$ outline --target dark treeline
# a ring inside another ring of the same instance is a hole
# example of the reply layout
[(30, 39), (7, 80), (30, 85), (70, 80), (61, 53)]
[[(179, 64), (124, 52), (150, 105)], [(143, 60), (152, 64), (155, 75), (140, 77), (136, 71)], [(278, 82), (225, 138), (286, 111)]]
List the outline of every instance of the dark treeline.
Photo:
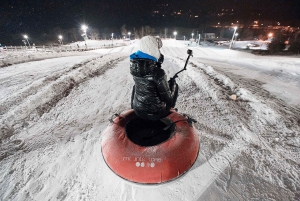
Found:
[[(203, 25), (196, 27), (184, 28), (186, 27), (165, 27), (141, 26), (139, 27), (127, 26), (125, 24), (120, 27), (112, 28), (104, 27), (106, 28), (100, 28), (88, 27), (86, 32), (89, 39), (96, 40), (111, 40), (113, 35), (114, 39), (121, 39), (128, 38), (130, 33), (130, 39), (137, 39), (147, 35), (154, 35), (159, 36), (162, 38), (175, 38), (174, 32), (177, 31), (176, 39), (181, 40), (193, 38), (198, 38), (200, 33), (201, 40), (205, 39), (205, 33), (214, 33), (216, 37), (216, 40), (230, 40), (233, 33), (233, 28), (231, 27), (226, 28), (222, 27), (218, 27), (218, 28), (207, 25)], [(74, 28), (64, 29), (58, 26), (47, 31), (40, 33), (33, 33), (27, 32), (29, 42), (38, 45), (59, 44), (59, 35), (63, 36), (63, 43), (65, 44), (78, 41), (84, 41), (84, 32), (80, 27)], [(237, 40), (264, 40), (268, 39), (268, 34), (271, 32), (275, 34), (278, 33), (286, 40), (293, 39), (299, 33), (299, 29), (291, 31), (283, 29), (262, 29), (242, 28), (238, 28), (237, 32), (238, 34)], [(12, 34), (9, 38), (6, 43), (2, 43), (2, 45), (23, 45), (24, 35), (19, 33), (17, 34)]]

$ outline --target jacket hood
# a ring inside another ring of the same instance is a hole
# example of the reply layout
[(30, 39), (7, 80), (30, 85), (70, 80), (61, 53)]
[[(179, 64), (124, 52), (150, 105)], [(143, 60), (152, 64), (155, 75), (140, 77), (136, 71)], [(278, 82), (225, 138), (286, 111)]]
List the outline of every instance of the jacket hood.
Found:
[(155, 37), (153, 36), (144, 36), (139, 42), (137, 46), (138, 50), (139, 50), (144, 53), (154, 57), (157, 59), (159, 59), (160, 55), (160, 52), (158, 47), (158, 43)]

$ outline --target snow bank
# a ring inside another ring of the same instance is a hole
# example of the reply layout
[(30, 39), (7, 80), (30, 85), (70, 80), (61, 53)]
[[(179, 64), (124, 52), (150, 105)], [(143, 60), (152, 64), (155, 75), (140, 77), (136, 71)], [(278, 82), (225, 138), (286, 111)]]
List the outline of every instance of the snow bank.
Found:
[[(53, 80), (49, 85), (43, 86), (38, 86), (36, 85), (40, 83), (33, 83), (34, 86), (30, 86), (30, 88), (41, 87), (36, 93), (31, 95), (27, 97), (18, 105), (8, 112), (1, 116), (1, 120), (0, 124), (3, 129), (3, 127), (7, 128), (6, 131), (1, 131), (0, 139), (4, 139), (12, 135), (11, 131), (13, 130), (16, 131), (22, 128), (27, 120), (37, 121), (44, 112), (49, 111), (50, 108), (55, 106), (56, 103), (62, 98), (68, 95), (72, 88), (82, 82), (87, 78), (106, 70), (109, 66), (123, 58), (128, 54), (116, 53), (118, 54), (110, 54), (102, 56), (96, 59), (93, 59), (82, 66), (75, 68), (69, 72), (65, 74), (60, 74), (58, 77), (54, 74), (52, 78), (50, 77), (46, 78), (49, 80)], [(15, 97), (18, 99), (24, 99), (21, 97)]]
[(73, 56), (80, 55), (85, 55), (89, 53), (83, 52), (46, 52), (26, 51), (17, 51), (15, 52), (5, 52), (1, 54), (0, 61), (0, 67), (6, 67), (15, 64), (23, 63), (32, 61), (36, 61), (46, 59), (61, 57)]

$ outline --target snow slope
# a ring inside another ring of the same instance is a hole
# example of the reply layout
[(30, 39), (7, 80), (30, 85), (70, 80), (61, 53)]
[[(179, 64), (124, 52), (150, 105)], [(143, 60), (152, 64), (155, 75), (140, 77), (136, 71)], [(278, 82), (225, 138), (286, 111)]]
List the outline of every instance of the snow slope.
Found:
[[(299, 199), (300, 119), (300, 79), (299, 58), (277, 57), (261, 57), (220, 47), (193, 47), (194, 56), (189, 62), (187, 71), (182, 72), (177, 81), (180, 87), (177, 107), (179, 111), (190, 115), (199, 121), (195, 124), (201, 138), (201, 148), (198, 159), (189, 172), (174, 181), (157, 185), (139, 185), (124, 180), (115, 175), (106, 165), (101, 154), (101, 135), (107, 126), (112, 115), (129, 109), (133, 79), (129, 72), (129, 54), (136, 50), (132, 45), (110, 49), (96, 50), (84, 55), (38, 61), (14, 65), (0, 69), (0, 108), (1, 113), (0, 128), (0, 200), (150, 200), (271, 200), (295, 200)], [(163, 66), (169, 78), (181, 69), (185, 62), (187, 47), (180, 41), (166, 40), (162, 49), (165, 59)], [(237, 100), (232, 99), (230, 95), (237, 95)]]

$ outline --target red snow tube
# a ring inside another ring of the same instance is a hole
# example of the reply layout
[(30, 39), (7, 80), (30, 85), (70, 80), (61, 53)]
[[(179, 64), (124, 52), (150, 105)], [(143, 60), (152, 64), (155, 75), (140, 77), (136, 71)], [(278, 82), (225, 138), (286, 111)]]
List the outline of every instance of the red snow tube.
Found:
[[(102, 140), (102, 153), (105, 161), (112, 171), (124, 179), (134, 182), (148, 184), (153, 184), (166, 182), (178, 177), (187, 171), (194, 163), (198, 155), (199, 147), (199, 137), (194, 127), (188, 122), (186, 117), (174, 111), (164, 119), (164, 123), (160, 121), (155, 122), (143, 120), (137, 117), (132, 109), (118, 116), (113, 121), (114, 123), (107, 128), (104, 132)], [(167, 128), (169, 124), (169, 128), (165, 130), (163, 128)]]

